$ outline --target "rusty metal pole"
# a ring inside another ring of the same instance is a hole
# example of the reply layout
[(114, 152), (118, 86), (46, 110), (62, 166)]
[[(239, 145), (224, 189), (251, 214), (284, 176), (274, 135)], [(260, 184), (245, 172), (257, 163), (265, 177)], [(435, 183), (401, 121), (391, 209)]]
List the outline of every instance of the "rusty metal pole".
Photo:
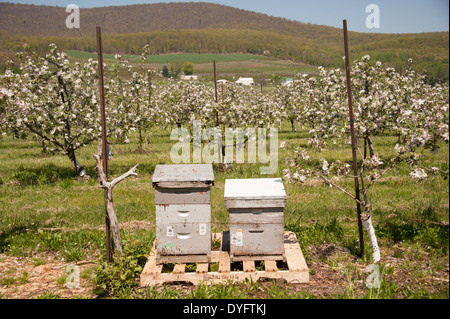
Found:
[[(347, 20), (343, 20), (344, 37), (345, 55), (346, 72), (347, 84), (347, 89), (349, 109), (351, 140), (352, 149), (353, 169), (355, 189), (355, 196), (358, 201), (360, 201), (360, 195), (358, 175), (358, 169), (356, 147), (357, 147), (356, 142), (354, 124), (354, 117), (352, 99), (352, 97), (350, 71), (349, 53), (348, 44), (347, 24)], [(361, 215), (361, 206), (359, 202), (357, 202), (357, 213), (359, 234), (360, 254), (361, 258), (365, 257), (364, 256), (364, 252), (363, 229)]]
[(215, 101), (217, 104), (218, 100), (217, 85), (216, 72), (216, 62), (214, 59), (213, 63), (214, 73), (214, 77), (215, 93)]
[[(216, 73), (216, 63), (214, 59), (213, 61), (213, 65), (214, 77), (215, 95), (215, 101), (217, 104), (218, 100), (217, 84)], [(216, 110), (216, 124), (219, 128), (220, 124), (219, 121), (219, 117), (218, 110)]]
[[(108, 180), (108, 164), (107, 143), (106, 120), (104, 89), (103, 72), (102, 46), (101, 33), (101, 29), (98, 25), (96, 28), (97, 38), (98, 67), (99, 73), (99, 82), (100, 104), (101, 120), (102, 132), (101, 136), (102, 142), (102, 152), (101, 159), (106, 180)], [(112, 260), (112, 249), (110, 231), (110, 222), (105, 201), (105, 224), (106, 243), (107, 263), (110, 263)], [(105, 197), (107, 191), (105, 189)]]
[[(215, 92), (215, 99), (216, 105), (218, 102), (218, 93), (217, 86), (216, 67), (216, 62), (217, 61), (213, 60), (214, 82)], [(222, 142), (221, 145), (218, 146), (219, 150), (219, 169), (222, 169)], [(216, 124), (219, 128), (220, 130), (219, 114), (218, 110), (216, 110)]]

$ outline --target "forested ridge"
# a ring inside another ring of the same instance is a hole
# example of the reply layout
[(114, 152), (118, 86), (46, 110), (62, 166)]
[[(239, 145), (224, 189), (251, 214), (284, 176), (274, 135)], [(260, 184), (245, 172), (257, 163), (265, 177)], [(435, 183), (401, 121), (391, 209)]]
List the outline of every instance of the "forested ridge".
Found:
[[(175, 52), (200, 53), (232, 53), (237, 52), (269, 55), (277, 58), (295, 60), (314, 65), (331, 66), (343, 66), (343, 48), (342, 29), (304, 23), (221, 5), (201, 2), (197, 3), (166, 3), (80, 9), (81, 25), (80, 29), (68, 29), (65, 24), (67, 14), (64, 7), (56, 7), (0, 3), (0, 60), (3, 64), (25, 42), (30, 43), (40, 52), (45, 52), (49, 43), (54, 42), (61, 48), (88, 51), (95, 51), (96, 46), (95, 33), (95, 25), (101, 25), (103, 34), (104, 48), (105, 53), (139, 54), (143, 46), (149, 42), (153, 54), (161, 54)], [(448, 72), (449, 43), (448, 32), (409, 34), (382, 34), (349, 32), (351, 53), (355, 58), (368, 54), (391, 66), (401, 69), (405, 67), (409, 58), (413, 58), (415, 70), (428, 74), (431, 80), (448, 80)]]

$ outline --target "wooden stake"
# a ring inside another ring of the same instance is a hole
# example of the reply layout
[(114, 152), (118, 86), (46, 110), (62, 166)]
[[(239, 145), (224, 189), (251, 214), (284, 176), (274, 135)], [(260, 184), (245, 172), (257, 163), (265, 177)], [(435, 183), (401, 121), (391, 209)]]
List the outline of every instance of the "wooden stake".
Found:
[[(102, 144), (101, 164), (103, 169), (104, 177), (105, 181), (108, 182), (108, 165), (107, 142), (106, 122), (104, 90), (103, 73), (102, 45), (101, 34), (101, 29), (98, 25), (96, 29), (97, 37), (98, 68), (99, 70), (99, 83), (100, 105), (102, 132), (101, 136)], [(105, 188), (105, 226), (107, 262), (109, 264), (112, 260), (112, 253), (110, 231), (110, 222), (108, 213), (106, 200), (107, 196), (107, 191)]]
[(346, 68), (347, 84), (347, 89), (349, 109), (350, 126), (351, 138), (352, 151), (353, 165), (353, 169), (355, 189), (355, 195), (357, 207), (357, 213), (359, 234), (360, 254), (361, 258), (365, 257), (364, 256), (364, 252), (363, 229), (361, 216), (360, 193), (359, 187), (357, 159), (356, 147), (357, 147), (355, 135), (354, 122), (354, 117), (352, 101), (351, 81), (350, 74), (349, 50), (348, 47), (347, 20), (343, 20), (344, 37), (345, 57)]
[(105, 189), (105, 205), (109, 222), (109, 226), (111, 230), (113, 238), (114, 248), (114, 252), (122, 252), (122, 247), (120, 233), (120, 229), (118, 221), (117, 216), (114, 209), (112, 193), (114, 186), (127, 178), (131, 176), (137, 176), (136, 170), (138, 165), (135, 166), (127, 172), (119, 177), (115, 178), (111, 183), (106, 181), (106, 177), (103, 171), (103, 166), (102, 166), (100, 157), (97, 153), (93, 155), (97, 161), (97, 165), (98, 173), (100, 181), (101, 188)]

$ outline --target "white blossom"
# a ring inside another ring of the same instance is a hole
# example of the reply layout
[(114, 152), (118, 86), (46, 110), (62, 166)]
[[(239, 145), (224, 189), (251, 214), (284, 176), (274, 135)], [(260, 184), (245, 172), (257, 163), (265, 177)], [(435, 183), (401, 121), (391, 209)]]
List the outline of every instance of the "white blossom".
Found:
[(410, 173), (410, 176), (414, 179), (419, 181), (427, 179), (428, 176), (424, 169), (420, 168), (416, 168), (415, 170)]

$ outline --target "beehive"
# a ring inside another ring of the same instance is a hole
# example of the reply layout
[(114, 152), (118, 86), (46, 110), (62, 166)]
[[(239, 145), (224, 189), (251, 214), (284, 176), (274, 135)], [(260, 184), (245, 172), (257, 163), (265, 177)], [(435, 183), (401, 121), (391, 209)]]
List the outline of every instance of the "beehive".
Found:
[(284, 208), (286, 205), (286, 193), (281, 178), (264, 178), (262, 179), (227, 179), (225, 182), (225, 189), (224, 194), (225, 206), (229, 213), (230, 235), (230, 258), (235, 261), (240, 260), (259, 260), (263, 259), (277, 260), (284, 259), (284, 247), (283, 243), (284, 227)]
[(162, 263), (167, 262), (192, 262), (209, 261), (211, 252), (211, 205), (210, 188), (214, 183), (214, 176), (211, 164), (188, 164), (186, 165), (156, 165), (152, 181), (155, 191), (156, 221), (156, 249), (158, 256), (158, 262)]

